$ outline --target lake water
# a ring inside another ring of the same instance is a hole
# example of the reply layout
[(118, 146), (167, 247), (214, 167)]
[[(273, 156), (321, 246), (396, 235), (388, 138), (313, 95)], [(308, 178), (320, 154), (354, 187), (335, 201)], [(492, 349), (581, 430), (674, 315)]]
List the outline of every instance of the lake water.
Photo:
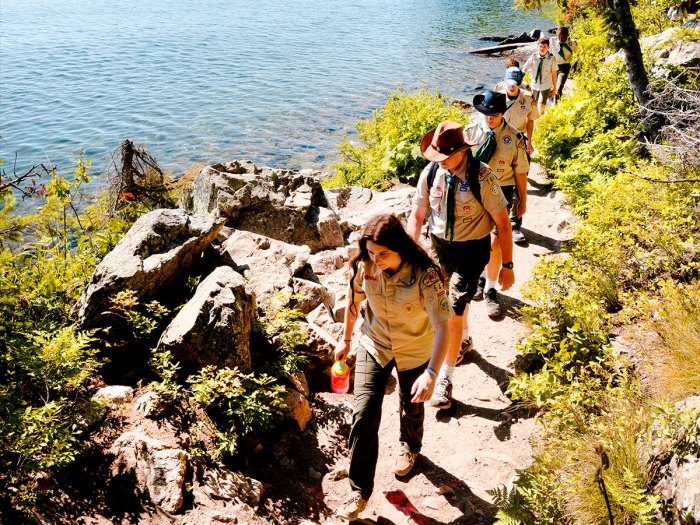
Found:
[(16, 153), (19, 168), (38, 162), (55, 163), (64, 174), (70, 172), (82, 151), (98, 172), (125, 137), (146, 145), (162, 166), (181, 174), (193, 163), (250, 159), (264, 166), (323, 169), (337, 160), (336, 146), (344, 134), (353, 133), (355, 122), (371, 115), (398, 85), (410, 91), (423, 87), (437, 89), (452, 98), (470, 101), (478, 85), (492, 86), (500, 77), (504, 59), (468, 55), (466, 50), (491, 43), (478, 41), (479, 36), (516, 34), (536, 28), (550, 28), (554, 24), (539, 14), (513, 11), (511, 0), (301, 0), (284, 2), (275, 0), (90, 0), (0, 0), (0, 157), (9, 173)]

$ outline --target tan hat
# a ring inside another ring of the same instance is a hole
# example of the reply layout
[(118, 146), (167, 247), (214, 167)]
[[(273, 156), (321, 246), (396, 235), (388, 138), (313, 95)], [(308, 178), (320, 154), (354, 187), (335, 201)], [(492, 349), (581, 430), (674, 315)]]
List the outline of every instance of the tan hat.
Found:
[(441, 162), (460, 151), (472, 146), (466, 143), (464, 139), (463, 130), (462, 126), (455, 122), (445, 121), (438, 124), (435, 130), (429, 132), (422, 139), (420, 148), (423, 156), (428, 160), (436, 162)]

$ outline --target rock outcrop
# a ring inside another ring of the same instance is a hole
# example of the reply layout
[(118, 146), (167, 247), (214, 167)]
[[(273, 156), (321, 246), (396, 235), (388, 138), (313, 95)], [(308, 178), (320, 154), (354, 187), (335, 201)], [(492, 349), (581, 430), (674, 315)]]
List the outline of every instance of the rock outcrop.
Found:
[(308, 246), (312, 252), (343, 245), (344, 241), (336, 214), (329, 209), (319, 179), (309, 171), (295, 171), (256, 167), (253, 163), (235, 161), (225, 164), (218, 164), (204, 168), (196, 177), (191, 192), (191, 206), (194, 211), (224, 217), (227, 222), (227, 226), (256, 233), (291, 244)]
[(255, 296), (246, 290), (246, 283), (243, 277), (228, 266), (222, 266), (217, 268), (199, 284), (193, 297), (185, 305), (162, 333), (157, 350), (170, 350), (177, 361), (187, 370), (193, 371), (209, 365), (220, 367), (237, 367), (245, 373), (252, 371), (250, 349), (250, 334), (255, 314)]
[(133, 290), (139, 299), (151, 296), (177, 280), (215, 239), (224, 222), (207, 216), (190, 214), (180, 209), (164, 209), (150, 212), (139, 218), (111, 252), (98, 265), (84, 293), (73, 310), (82, 329), (103, 326), (105, 322), (104, 315), (109, 310), (111, 301), (119, 291)]

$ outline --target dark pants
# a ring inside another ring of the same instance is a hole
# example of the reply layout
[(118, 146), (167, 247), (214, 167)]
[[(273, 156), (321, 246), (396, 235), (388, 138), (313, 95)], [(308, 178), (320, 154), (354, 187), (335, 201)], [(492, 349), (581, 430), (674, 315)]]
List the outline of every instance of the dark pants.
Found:
[(557, 101), (561, 98), (563, 91), (564, 86), (568, 78), (571, 68), (571, 64), (559, 64), (557, 74), (557, 81), (556, 92), (555, 96)]
[(517, 211), (519, 204), (519, 196), (517, 186), (513, 186), (514, 190), (512, 200), (509, 204), (510, 216), (510, 220), (512, 229), (520, 229), (522, 225), (522, 217), (517, 217)]
[[(349, 438), (350, 458), (349, 479), (352, 490), (360, 492), (363, 498), (368, 499), (373, 492), (375, 475), (379, 446), (378, 434), (380, 425), (382, 404), (388, 379), (396, 364), (394, 359), (384, 368), (368, 353), (366, 349), (359, 345), (356, 359), (355, 372), (353, 421)], [(398, 377), (400, 400), (400, 441), (407, 444), (412, 452), (419, 452), (422, 446), (424, 411), (424, 404), (411, 402), (412, 395), (410, 391), (414, 382), (423, 372), (427, 366), (427, 362), (412, 370), (398, 371)]]

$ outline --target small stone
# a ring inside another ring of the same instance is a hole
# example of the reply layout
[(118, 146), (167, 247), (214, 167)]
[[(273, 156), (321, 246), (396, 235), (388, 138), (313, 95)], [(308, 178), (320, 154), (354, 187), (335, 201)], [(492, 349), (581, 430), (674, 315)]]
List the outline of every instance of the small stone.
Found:
[(347, 467), (339, 467), (332, 471), (328, 474), (328, 478), (332, 481), (336, 481), (347, 478), (348, 476), (348, 472)]
[(290, 461), (288, 457), (284, 456), (279, 460), (280, 465), (283, 466), (288, 466), (290, 463)]
[(226, 514), (219, 513), (215, 513), (211, 515), (213, 519), (220, 522), (227, 523), (237, 524), (239, 522), (238, 521), (237, 517)]
[(451, 486), (447, 485), (442, 485), (436, 490), (436, 494), (444, 496), (449, 499), (455, 497), (455, 491)]

